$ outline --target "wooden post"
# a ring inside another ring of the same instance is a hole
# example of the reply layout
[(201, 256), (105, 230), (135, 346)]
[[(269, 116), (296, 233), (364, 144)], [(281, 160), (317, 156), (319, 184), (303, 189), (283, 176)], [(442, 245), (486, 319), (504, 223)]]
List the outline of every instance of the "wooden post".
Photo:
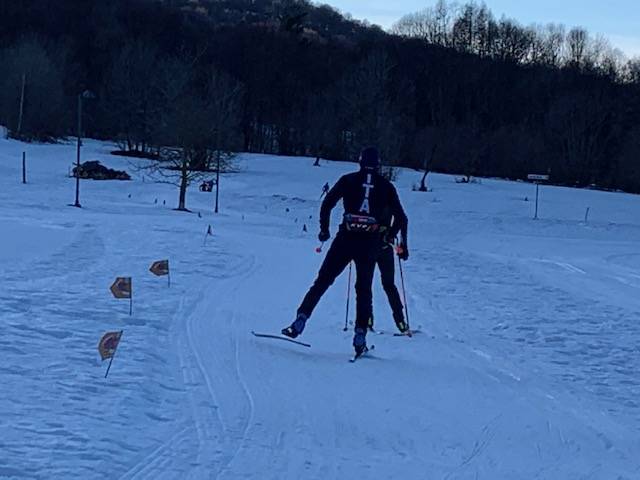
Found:
[(536, 183), (536, 197), (535, 212), (534, 219), (538, 219), (538, 208), (539, 190), (539, 183)]
[(26, 152), (23, 152), (22, 155), (22, 183), (25, 184), (27, 183), (26, 176)]
[(82, 94), (79, 94), (78, 96), (77, 127), (78, 128), (77, 135), (77, 148), (76, 171), (76, 183), (75, 202), (73, 206), (80, 208), (81, 206), (79, 200), (80, 178), (80, 154), (81, 146), (82, 124)]

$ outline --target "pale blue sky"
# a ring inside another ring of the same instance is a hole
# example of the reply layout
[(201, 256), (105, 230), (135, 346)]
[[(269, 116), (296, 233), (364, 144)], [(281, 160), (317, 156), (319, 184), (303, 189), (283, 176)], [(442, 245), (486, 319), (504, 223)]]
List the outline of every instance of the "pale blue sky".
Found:
[[(640, 55), (640, 0), (484, 0), (486, 4), (498, 18), (504, 14), (508, 17), (513, 18), (526, 25), (533, 23), (562, 23), (568, 26), (583, 26), (594, 34), (603, 34), (611, 41), (612, 45), (620, 49), (629, 56)], [(320, 0), (316, 3), (325, 3), (333, 6), (345, 13), (350, 13), (357, 19), (367, 19), (372, 23), (387, 27), (404, 14), (417, 11), (434, 4), (436, 0)], [(466, 4), (464, 0), (458, 2)]]

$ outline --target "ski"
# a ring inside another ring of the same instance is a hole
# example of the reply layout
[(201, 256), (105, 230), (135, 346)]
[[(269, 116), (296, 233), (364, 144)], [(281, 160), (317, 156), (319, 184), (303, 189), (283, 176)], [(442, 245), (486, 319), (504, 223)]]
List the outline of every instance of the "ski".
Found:
[(367, 354), (375, 349), (375, 345), (372, 345), (366, 349), (363, 353), (359, 355), (356, 355), (348, 361), (351, 363), (355, 363), (356, 361), (364, 356), (368, 355)]
[(408, 330), (407, 332), (401, 333), (398, 332), (393, 334), (393, 336), (398, 337), (412, 337), (413, 335), (421, 333), (421, 330), (417, 329), (419, 330)]
[(422, 330), (418, 329), (416, 330), (411, 330), (408, 332), (403, 333), (397, 332), (390, 332), (382, 330), (378, 330), (370, 333), (380, 335), (391, 335), (395, 337), (411, 337), (414, 335), (423, 333), (422, 332)]
[(275, 339), (285, 341), (306, 347), (310, 348), (311, 346), (310, 344), (299, 341), (283, 336), (270, 334), (258, 333), (254, 331), (250, 331), (255, 337)]

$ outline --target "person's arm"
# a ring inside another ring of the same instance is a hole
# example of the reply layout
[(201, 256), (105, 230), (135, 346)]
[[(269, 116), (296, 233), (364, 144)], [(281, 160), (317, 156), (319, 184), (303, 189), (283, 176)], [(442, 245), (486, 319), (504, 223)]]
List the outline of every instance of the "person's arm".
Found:
[(406, 248), (408, 248), (408, 219), (400, 202), (396, 189), (391, 184), (390, 205), (393, 216), (393, 220), (389, 234), (390, 238), (395, 238), (399, 232), (401, 235), (400, 243)]
[(332, 209), (333, 209), (344, 194), (344, 181), (342, 177), (326, 195), (322, 203), (320, 211), (320, 232), (329, 232), (330, 217)]

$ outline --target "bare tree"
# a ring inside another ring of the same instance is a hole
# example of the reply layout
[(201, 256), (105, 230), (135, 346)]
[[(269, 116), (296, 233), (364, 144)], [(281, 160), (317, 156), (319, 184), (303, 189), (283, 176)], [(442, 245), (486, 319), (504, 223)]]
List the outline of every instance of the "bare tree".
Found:
[(464, 6), (460, 14), (455, 20), (453, 24), (451, 37), (454, 48), (460, 51), (471, 53), (475, 53), (474, 49), (475, 43), (475, 30), (476, 10), (477, 8), (475, 4), (469, 3)]
[(537, 26), (533, 27), (535, 33), (533, 39), (531, 54), (531, 63), (544, 65), (554, 67), (559, 67), (561, 58), (563, 46), (565, 41), (565, 29), (563, 25), (557, 24), (549, 24), (543, 27)]
[(517, 63), (521, 63), (527, 58), (532, 41), (531, 32), (524, 29), (516, 22), (504, 17), (498, 23), (497, 41), (495, 43), (494, 55), (498, 58), (505, 61), (511, 61)]
[(0, 52), (0, 63), (3, 67), (3, 72), (0, 78), (0, 122), (6, 125), (22, 138), (28, 139), (49, 140), (60, 136), (65, 132), (69, 119), (63, 82), (64, 78), (62, 66), (65, 60), (65, 52), (62, 48), (52, 47), (46, 48), (41, 41), (34, 37), (29, 37)]
[(148, 152), (160, 112), (161, 105), (159, 93), (155, 85), (156, 66), (158, 62), (158, 56), (156, 48), (144, 42), (137, 42), (132, 44), (126, 44), (112, 64), (104, 95), (105, 109), (108, 113), (121, 145), (122, 150), (144, 155)]
[(411, 122), (410, 113), (414, 87), (406, 80), (393, 81), (396, 65), (389, 54), (383, 51), (374, 51), (347, 74), (340, 83), (339, 89), (345, 125), (352, 136), (349, 155), (353, 156), (363, 145), (375, 145), (380, 149), (383, 162), (390, 167), (400, 163), (401, 150), (405, 143), (405, 139), (411, 130)]
[(189, 186), (194, 182), (228, 170), (232, 167), (233, 156), (230, 151), (238, 145), (238, 135), (241, 112), (241, 102), (242, 88), (238, 83), (224, 73), (211, 69), (203, 85), (199, 85), (195, 78), (191, 75), (190, 64), (181, 60), (173, 59), (164, 63), (161, 67), (162, 72), (160, 90), (163, 96), (164, 104), (161, 126), (156, 142), (161, 145), (159, 162), (151, 162), (150, 167), (158, 181), (174, 184), (180, 188), (177, 210), (186, 211), (186, 195)]
[(640, 85), (640, 57), (635, 57), (627, 62), (624, 69), (624, 74), (625, 80), (629, 83)]
[(433, 165), (435, 156), (437, 149), (437, 144), (434, 143), (431, 151), (430, 158), (425, 154), (423, 167), (424, 173), (418, 190), (422, 192), (427, 192), (428, 188), (426, 184), (426, 180), (428, 175), (430, 171), (430, 165)]
[(548, 123), (551, 131), (550, 140), (559, 152), (557, 162), (559, 173), (569, 183), (580, 186), (584, 186), (597, 183), (598, 179), (602, 179), (608, 174), (607, 170), (612, 163), (607, 160), (617, 137), (617, 120), (615, 116), (615, 111), (607, 90), (602, 89), (588, 93), (580, 92), (573, 93), (555, 104), (549, 113)]
[(580, 69), (585, 68), (587, 61), (587, 56), (590, 37), (588, 32), (585, 29), (576, 27), (570, 30), (566, 38), (566, 62), (568, 66)]
[(451, 30), (453, 26), (456, 5), (445, 0), (438, 0), (435, 5), (416, 13), (404, 16), (392, 26), (392, 32), (396, 34), (410, 37), (419, 38), (430, 44), (445, 46), (450, 46), (452, 42)]
[(341, 97), (345, 106), (344, 110), (349, 116), (348, 122), (357, 139), (357, 143), (354, 147), (358, 151), (360, 146), (378, 144), (381, 136), (382, 125), (386, 120), (384, 113), (387, 102), (386, 91), (387, 86), (393, 66), (388, 55), (384, 52), (374, 52), (367, 57), (348, 74), (341, 82)]

